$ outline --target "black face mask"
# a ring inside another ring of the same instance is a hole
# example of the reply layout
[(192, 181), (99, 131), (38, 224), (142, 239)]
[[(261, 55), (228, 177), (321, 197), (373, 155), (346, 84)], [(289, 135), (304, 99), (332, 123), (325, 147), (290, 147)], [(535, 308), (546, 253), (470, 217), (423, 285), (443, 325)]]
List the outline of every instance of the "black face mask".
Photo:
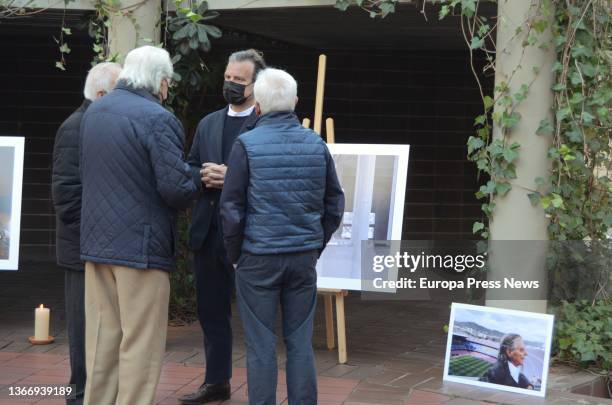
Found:
[(250, 97), (245, 97), (244, 95), (247, 85), (241, 84), (231, 81), (224, 80), (223, 93), (224, 98), (229, 104), (236, 105), (240, 105), (244, 103)]

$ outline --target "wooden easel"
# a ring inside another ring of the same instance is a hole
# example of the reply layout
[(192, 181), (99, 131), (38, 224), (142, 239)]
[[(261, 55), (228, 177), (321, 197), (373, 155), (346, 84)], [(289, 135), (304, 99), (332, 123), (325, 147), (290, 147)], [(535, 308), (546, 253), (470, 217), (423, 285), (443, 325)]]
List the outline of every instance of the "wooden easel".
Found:
[[(338, 360), (340, 364), (346, 364), (347, 358), (344, 297), (348, 294), (348, 290), (320, 288), (316, 292), (324, 297), (325, 309), (326, 333), (326, 341), (328, 350), (332, 350), (336, 347), (335, 343), (334, 328), (333, 300), (335, 296), (338, 343)], [(324, 90), (326, 67), (326, 55), (321, 54), (319, 58), (314, 117), (314, 130), (317, 134), (321, 135)], [(332, 118), (326, 118), (326, 135), (328, 144), (335, 142), (334, 122)], [(304, 118), (302, 125), (306, 128), (310, 128), (311, 122), (309, 118)]]
[(345, 316), (344, 297), (348, 294), (347, 290), (320, 288), (316, 291), (324, 297), (326, 329), (326, 342), (328, 350), (332, 350), (335, 348), (334, 329), (333, 298), (335, 297), (337, 326), (338, 344), (338, 360), (340, 364), (345, 364), (347, 361), (347, 346), (346, 337)]

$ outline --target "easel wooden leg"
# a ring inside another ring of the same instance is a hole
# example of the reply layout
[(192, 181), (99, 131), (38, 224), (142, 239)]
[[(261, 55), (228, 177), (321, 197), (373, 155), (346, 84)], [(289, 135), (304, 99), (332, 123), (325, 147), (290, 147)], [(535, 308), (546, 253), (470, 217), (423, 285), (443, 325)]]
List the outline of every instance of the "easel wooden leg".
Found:
[(328, 350), (333, 350), (335, 347), (334, 324), (333, 306), (332, 295), (324, 295), (325, 311), (326, 332), (327, 340), (327, 346)]
[(339, 363), (344, 365), (347, 361), (346, 335), (345, 324), (345, 320), (344, 297), (344, 292), (336, 293), (336, 313), (337, 323), (338, 345), (338, 349)]
[(347, 347), (345, 319), (344, 297), (349, 293), (346, 290), (319, 288), (317, 293), (323, 295), (325, 306), (325, 316), (326, 336), (327, 348), (332, 351), (336, 346), (334, 332), (334, 316), (333, 312), (334, 298), (335, 296), (337, 331), (338, 337), (337, 343), (339, 364), (345, 364), (347, 361)]

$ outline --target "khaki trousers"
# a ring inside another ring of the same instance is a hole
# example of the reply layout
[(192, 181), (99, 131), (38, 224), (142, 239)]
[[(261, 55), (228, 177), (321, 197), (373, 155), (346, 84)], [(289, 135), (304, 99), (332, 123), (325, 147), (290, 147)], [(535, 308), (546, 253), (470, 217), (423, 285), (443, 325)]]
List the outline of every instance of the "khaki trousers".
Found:
[(154, 405), (157, 385), (160, 377), (166, 342), (170, 285), (168, 273), (160, 270), (146, 270), (87, 262), (85, 268), (86, 361), (87, 378), (84, 405)]

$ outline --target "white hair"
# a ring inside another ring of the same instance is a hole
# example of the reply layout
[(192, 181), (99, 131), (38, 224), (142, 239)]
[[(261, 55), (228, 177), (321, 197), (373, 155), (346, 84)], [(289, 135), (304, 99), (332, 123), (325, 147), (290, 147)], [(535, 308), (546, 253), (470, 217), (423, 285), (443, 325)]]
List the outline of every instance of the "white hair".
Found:
[(170, 80), (173, 74), (173, 66), (168, 52), (164, 49), (148, 45), (134, 49), (128, 53), (125, 60), (123, 69), (118, 79), (126, 81), (130, 85), (138, 89), (145, 89), (154, 94), (158, 94), (160, 89), (161, 83), (163, 79)]
[(89, 71), (86, 79), (83, 93), (85, 98), (91, 101), (95, 101), (98, 97), (98, 92), (101, 91), (108, 93), (114, 88), (117, 78), (121, 71), (121, 65), (110, 62), (104, 62), (96, 65)]
[(271, 68), (266, 68), (258, 74), (254, 87), (254, 95), (255, 101), (259, 104), (262, 115), (272, 112), (287, 111), (292, 111), (295, 109), (297, 93), (297, 84), (294, 78), (289, 74), (282, 70)]

